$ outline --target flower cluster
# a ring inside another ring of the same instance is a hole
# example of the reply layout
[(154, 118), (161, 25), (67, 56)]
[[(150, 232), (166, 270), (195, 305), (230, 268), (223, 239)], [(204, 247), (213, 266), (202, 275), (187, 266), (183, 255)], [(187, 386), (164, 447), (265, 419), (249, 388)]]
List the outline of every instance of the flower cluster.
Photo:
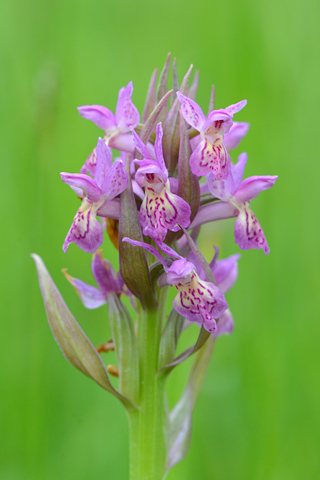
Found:
[[(246, 106), (246, 99), (222, 109), (214, 110), (212, 94), (208, 117), (194, 100), (196, 85), (188, 86), (190, 70), (178, 90), (166, 92), (167, 78), (161, 77), (162, 82), (156, 92), (153, 80), (150, 86), (142, 121), (132, 99), (133, 87), (131, 82), (120, 90), (115, 115), (106, 107), (95, 105), (79, 107), (80, 114), (93, 122), (105, 132), (103, 139), (99, 138), (96, 147), (85, 162), (79, 174), (61, 173), (61, 177), (81, 198), (81, 206), (77, 211), (63, 246), (64, 252), (72, 242), (86, 252), (95, 253), (103, 243), (104, 231), (102, 218), (113, 219), (119, 227), (120, 275), (115, 276), (110, 266), (99, 253), (94, 256), (93, 273), (99, 285), (97, 289), (67, 275), (88, 308), (95, 308), (106, 302), (110, 291), (120, 296), (125, 290), (143, 301), (143, 295), (151, 295), (157, 301), (157, 291), (167, 285), (174, 286), (177, 291), (172, 307), (187, 321), (197, 323), (209, 332), (217, 334), (231, 331), (233, 323), (224, 294), (233, 284), (236, 278), (236, 263), (239, 256), (234, 255), (228, 259), (217, 261), (216, 256), (209, 266), (210, 270), (202, 268), (205, 261), (196, 245), (201, 226), (205, 223), (236, 216), (234, 231), (235, 243), (243, 250), (254, 248), (269, 253), (269, 248), (263, 231), (250, 206), (250, 201), (262, 191), (273, 186), (278, 176), (253, 176), (243, 180), (244, 167), (247, 161), (247, 153), (242, 153), (235, 164), (231, 160), (230, 151), (237, 146), (248, 131), (248, 124), (234, 122), (233, 117)], [(139, 292), (135, 287), (138, 269), (147, 269), (147, 275), (142, 276)], [(152, 258), (156, 258), (156, 278), (151, 278)], [(135, 248), (123, 250), (123, 242), (141, 250), (137, 257)], [(112, 149), (117, 151), (114, 162)], [(142, 257), (145, 265), (138, 264)]]
[[(61, 180), (70, 186), (81, 201), (63, 245), (64, 253), (73, 242), (84, 251), (93, 254), (91, 268), (96, 285), (88, 284), (64, 271), (65, 276), (75, 289), (86, 308), (95, 309), (107, 303), (111, 339), (95, 348), (67, 307), (40, 257), (34, 255), (48, 320), (56, 341), (69, 362), (122, 402), (127, 411), (131, 433), (130, 471), (132, 478), (162, 480), (171, 468), (185, 456), (190, 442), (192, 412), (209, 364), (216, 338), (232, 332), (234, 324), (225, 296), (237, 279), (239, 253), (218, 260), (219, 249), (215, 246), (213, 259), (208, 263), (198, 247), (202, 224), (235, 217), (234, 239), (240, 250), (259, 249), (268, 254), (269, 248), (265, 235), (249, 203), (262, 191), (272, 187), (278, 176), (253, 176), (243, 179), (248, 154), (243, 153), (233, 162), (230, 153), (248, 132), (248, 122), (234, 122), (234, 116), (246, 106), (246, 99), (222, 109), (214, 110), (214, 88), (211, 92), (208, 117), (195, 101), (198, 79), (197, 72), (190, 86), (191, 66), (179, 87), (175, 60), (172, 67), (172, 90), (168, 90), (169, 55), (156, 87), (157, 70), (153, 73), (141, 117), (132, 100), (133, 88), (132, 82), (120, 90), (115, 114), (104, 106), (88, 105), (78, 108), (81, 116), (94, 122), (104, 133), (78, 173), (61, 173)], [(192, 355), (194, 359), (185, 388), (176, 406), (169, 413), (166, 399), (165, 380), (171, 371)], [(110, 262), (103, 257), (101, 248), (106, 233), (119, 252), (119, 268), (116, 274)], [(195, 342), (177, 355), (180, 334), (192, 324), (199, 326)], [(105, 364), (100, 353), (115, 351), (116, 365)], [(122, 297), (127, 296), (136, 314), (133, 319)], [(171, 304), (167, 305), (169, 288), (176, 292)], [(118, 377), (115, 386), (109, 375)], [(213, 235), (211, 243), (216, 243)]]

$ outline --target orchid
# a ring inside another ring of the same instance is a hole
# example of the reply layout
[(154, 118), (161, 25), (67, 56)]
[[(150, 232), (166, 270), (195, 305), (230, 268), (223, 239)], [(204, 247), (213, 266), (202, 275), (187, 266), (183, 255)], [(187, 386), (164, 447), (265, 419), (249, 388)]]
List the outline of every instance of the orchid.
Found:
[(173, 302), (174, 309), (191, 322), (195, 322), (203, 326), (209, 332), (213, 332), (217, 328), (215, 319), (219, 318), (227, 308), (227, 304), (221, 291), (212, 283), (200, 279), (196, 271), (195, 265), (175, 252), (174, 250), (162, 242), (153, 239), (158, 247), (165, 253), (179, 259), (172, 262), (169, 268), (165, 260), (157, 250), (152, 246), (146, 243), (132, 240), (126, 237), (121, 241), (126, 241), (133, 245), (142, 247), (148, 251), (158, 259), (162, 264), (167, 275), (167, 280), (168, 284), (173, 286), (179, 291)]
[[(133, 146), (132, 137), (129, 133), (131, 128), (135, 128), (139, 124), (140, 116), (138, 110), (133, 104), (131, 98), (133, 90), (132, 82), (129, 82), (126, 88), (120, 88), (115, 116), (108, 108), (98, 105), (86, 105), (77, 108), (82, 117), (90, 120), (100, 128), (105, 131), (104, 142), (109, 146), (133, 153)], [(87, 173), (87, 171), (94, 176), (97, 158), (96, 150), (94, 149), (81, 169), (81, 173)]]
[[(176, 93), (181, 104), (181, 112), (187, 122), (194, 128), (200, 132), (202, 140), (193, 152), (190, 159), (190, 166), (193, 173), (198, 176), (204, 176), (211, 172), (217, 179), (226, 178), (229, 174), (231, 166), (230, 158), (226, 148), (223, 142), (223, 138), (230, 130), (233, 124), (233, 114), (239, 112), (248, 102), (244, 100), (238, 103), (222, 109), (212, 111), (206, 119), (200, 106), (193, 100), (187, 97), (180, 92)], [(242, 138), (243, 131), (239, 136)]]
[(112, 165), (111, 152), (100, 137), (96, 148), (97, 154), (97, 165), (94, 179), (87, 175), (83, 174), (77, 174), (61, 173), (61, 178), (63, 182), (71, 186), (75, 192), (82, 196), (82, 203), (75, 216), (70, 229), (67, 235), (62, 249), (66, 252), (70, 244), (74, 242), (86, 252), (93, 253), (103, 244), (103, 229), (101, 224), (96, 218), (99, 209), (107, 210), (111, 201), (127, 187), (128, 179), (121, 160), (118, 160)]
[(160, 241), (164, 240), (168, 229), (172, 231), (178, 231), (180, 228), (178, 224), (184, 227), (188, 227), (190, 223), (191, 208), (184, 200), (177, 195), (171, 193), (170, 180), (168, 177), (168, 172), (163, 158), (162, 143), (163, 132), (161, 122), (156, 127), (155, 154), (156, 160), (153, 160), (147, 147), (143, 144), (137, 134), (133, 131), (135, 146), (143, 156), (143, 160), (135, 160), (135, 163), (139, 165), (135, 178), (137, 183), (140, 187), (145, 189), (145, 195), (139, 213), (139, 218), (144, 234), (149, 234)]
[[(250, 208), (249, 203), (255, 197), (262, 191), (271, 188), (278, 177), (276, 176), (252, 176), (242, 181), (243, 174), (247, 159), (247, 154), (245, 153), (240, 155), (237, 164), (233, 166), (230, 176), (224, 181), (217, 181), (213, 175), (209, 174), (208, 179), (208, 187), (211, 194), (225, 202), (231, 207), (235, 209), (237, 217), (234, 230), (235, 241), (241, 249), (246, 250), (253, 248), (256, 249), (263, 249), (264, 253), (268, 254), (270, 250), (263, 231), (256, 217)], [(212, 204), (211, 211), (217, 208)]]
[[(202, 224), (235, 217), (234, 239), (241, 249), (261, 249), (267, 254), (269, 249), (265, 236), (249, 204), (260, 192), (273, 186), (278, 176), (253, 176), (242, 180), (247, 155), (242, 153), (234, 166), (231, 160), (231, 152), (248, 132), (249, 123), (233, 121), (233, 115), (245, 106), (246, 100), (219, 110), (213, 110), (213, 88), (207, 118), (194, 100), (198, 84), (198, 74), (189, 87), (192, 65), (179, 85), (175, 61), (173, 64), (173, 89), (168, 91), (169, 55), (156, 88), (156, 70), (152, 76), (140, 125), (140, 114), (132, 102), (132, 82), (120, 90), (115, 114), (105, 107), (95, 105), (79, 107), (79, 113), (105, 131), (104, 139), (98, 138), (97, 145), (79, 173), (61, 173), (61, 180), (70, 186), (81, 201), (63, 245), (64, 253), (72, 242), (85, 252), (92, 253), (91, 270), (97, 286), (89, 284), (64, 272), (86, 308), (94, 309), (107, 304), (111, 340), (95, 348), (68, 308), (40, 258), (34, 255), (48, 320), (56, 341), (69, 362), (121, 402), (126, 410), (130, 428), (130, 480), (163, 480), (170, 469), (186, 455), (190, 441), (193, 408), (202, 385), (218, 337), (233, 332), (234, 321), (225, 296), (237, 279), (239, 253), (218, 260), (218, 246), (209, 264), (201, 250)], [(174, 408), (169, 413), (166, 395), (166, 380), (172, 371), (188, 359), (193, 360), (186, 386)], [(110, 237), (109, 247), (118, 254), (120, 272), (116, 275), (111, 263), (103, 257), (101, 249), (105, 233)], [(181, 349), (180, 336), (191, 323), (190, 335), (195, 335), (185, 350)], [(217, 228), (210, 233), (207, 229), (207, 244), (219, 244), (224, 241)], [(115, 353), (115, 365), (105, 364), (100, 355), (111, 350)], [(172, 286), (175, 290), (175, 296), (168, 295)], [(132, 308), (127, 309), (125, 295)], [(110, 375), (118, 377), (115, 385)]]

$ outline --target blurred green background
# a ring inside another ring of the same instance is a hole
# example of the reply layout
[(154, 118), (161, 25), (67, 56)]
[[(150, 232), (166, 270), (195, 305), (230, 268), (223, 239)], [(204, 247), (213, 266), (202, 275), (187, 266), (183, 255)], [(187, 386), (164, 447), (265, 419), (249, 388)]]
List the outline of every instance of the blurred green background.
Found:
[[(93, 312), (86, 311), (60, 271), (67, 266), (70, 274), (91, 282), (90, 257), (72, 245), (66, 256), (60, 249), (79, 202), (70, 189), (60, 181), (59, 171), (77, 172), (102, 132), (93, 124), (81, 118), (75, 107), (85, 104), (102, 104), (114, 110), (119, 88), (133, 80), (134, 88), (133, 100), (141, 112), (152, 69), (162, 67), (168, 51), (177, 57), (180, 80), (191, 63), (201, 72), (197, 100), (206, 112), (212, 83), (216, 85), (216, 108), (248, 98), (248, 105), (236, 118), (251, 123), (250, 132), (236, 153), (246, 150), (250, 156), (245, 175), (279, 174), (279, 180), (271, 191), (263, 193), (251, 204), (267, 236), (272, 253), (266, 258), (262, 251), (242, 252), (238, 282), (227, 298), (237, 324), (233, 336), (220, 338), (195, 413), (191, 449), (186, 459), (169, 473), (168, 480), (200, 478), (204, 480), (295, 480), (320, 478), (319, 453), (320, 446), (319, 249), (319, 177), (317, 108), (319, 104), (319, 2), (231, 0), (220, 2), (180, 0), (93, 1), (73, 0), (51, 2), (3, 0), (0, 5), (1, 197), (1, 277), (0, 480), (69, 480), (126, 479), (128, 475), (128, 435), (125, 414), (118, 402), (67, 363), (53, 340), (46, 319), (30, 252), (40, 253), (70, 308), (95, 344), (108, 340), (107, 306)], [(232, 238), (233, 220), (225, 222), (219, 232), (206, 226), (202, 246), (209, 257), (213, 243), (220, 245), (223, 257), (239, 251)], [(169, 384), (171, 402), (176, 399), (185, 379), (186, 368), (175, 371)], [(105, 254), (116, 264), (115, 248), (105, 244)]]

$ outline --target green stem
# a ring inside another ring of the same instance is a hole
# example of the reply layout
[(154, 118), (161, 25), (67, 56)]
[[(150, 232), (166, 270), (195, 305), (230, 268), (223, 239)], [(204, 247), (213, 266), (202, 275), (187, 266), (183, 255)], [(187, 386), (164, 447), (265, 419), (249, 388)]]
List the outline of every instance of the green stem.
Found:
[(162, 287), (159, 300), (159, 307), (157, 311), (140, 311), (138, 327), (138, 339), (140, 359), (140, 398), (138, 411), (128, 412), (130, 433), (130, 480), (163, 480), (165, 474), (166, 460), (166, 441), (165, 380), (157, 375), (159, 368), (159, 352), (163, 318), (165, 313), (167, 289)]

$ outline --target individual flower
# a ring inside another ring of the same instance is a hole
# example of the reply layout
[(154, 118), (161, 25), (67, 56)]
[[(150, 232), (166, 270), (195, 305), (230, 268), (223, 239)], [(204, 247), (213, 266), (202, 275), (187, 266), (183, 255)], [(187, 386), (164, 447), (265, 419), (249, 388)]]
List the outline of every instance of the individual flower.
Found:
[[(126, 88), (120, 88), (115, 116), (108, 108), (98, 105), (89, 105), (78, 107), (78, 110), (81, 116), (92, 121), (100, 128), (105, 131), (104, 142), (109, 146), (119, 150), (133, 153), (134, 147), (131, 134), (129, 134), (130, 130), (138, 125), (140, 118), (138, 110), (133, 104), (131, 98), (133, 90), (132, 82), (129, 82)], [(96, 163), (97, 159), (96, 150), (94, 149), (81, 169), (81, 173), (85, 173), (89, 172), (91, 176), (95, 174)]]
[(126, 241), (135, 246), (139, 246), (147, 250), (161, 262), (167, 275), (167, 284), (175, 287), (178, 292), (173, 301), (173, 306), (177, 312), (192, 322), (200, 324), (209, 332), (213, 332), (217, 329), (216, 319), (220, 317), (227, 308), (227, 303), (223, 294), (213, 283), (200, 279), (194, 264), (176, 253), (173, 249), (169, 247), (165, 244), (154, 239), (158, 248), (171, 257), (179, 258), (178, 260), (170, 261), (171, 265), (169, 266), (158, 250), (152, 246), (146, 243), (132, 240), (125, 236), (122, 241)]
[(91, 309), (97, 308), (106, 303), (107, 303), (109, 294), (115, 294), (119, 295), (125, 292), (124, 283), (119, 272), (116, 277), (113, 267), (110, 262), (103, 258), (102, 257), (102, 249), (95, 254), (91, 263), (92, 274), (98, 284), (98, 288), (87, 284), (84, 282), (71, 276), (63, 269), (63, 273), (76, 290), (86, 308)]
[[(198, 176), (204, 176), (211, 172), (216, 179), (226, 178), (229, 174), (231, 167), (231, 163), (229, 155), (223, 141), (224, 137), (230, 130), (233, 124), (233, 115), (239, 111), (246, 105), (247, 101), (245, 100), (224, 109), (214, 110), (206, 118), (201, 108), (196, 102), (177, 91), (178, 98), (181, 103), (181, 111), (184, 118), (190, 125), (200, 132), (201, 136), (201, 141), (192, 153), (190, 159), (190, 166), (193, 173)], [(238, 132), (240, 136), (243, 132)]]
[[(207, 178), (209, 191), (216, 197), (226, 203), (229, 208), (235, 212), (236, 219), (234, 231), (235, 241), (241, 249), (245, 250), (253, 248), (258, 249), (263, 249), (264, 253), (268, 254), (270, 250), (263, 231), (256, 217), (250, 208), (249, 202), (254, 198), (262, 191), (271, 188), (278, 177), (276, 176), (252, 176), (242, 181), (243, 174), (248, 155), (244, 153), (239, 156), (237, 164), (232, 167), (231, 175), (225, 180), (216, 180), (214, 176), (210, 174)], [(212, 219), (219, 204), (214, 204), (209, 206), (207, 213), (207, 220)]]
[(127, 188), (128, 179), (121, 160), (117, 160), (112, 165), (112, 158), (110, 149), (106, 146), (103, 140), (99, 137), (96, 149), (97, 153), (97, 164), (94, 179), (85, 174), (79, 174), (61, 173), (62, 180), (72, 188), (78, 195), (82, 196), (82, 203), (75, 216), (70, 229), (66, 237), (63, 247), (65, 253), (69, 245), (74, 242), (85, 252), (93, 253), (103, 244), (103, 229), (101, 224), (96, 218), (98, 211), (105, 216), (112, 212), (113, 207), (112, 200)]
[[(241, 255), (236, 254), (221, 260), (217, 260), (219, 251), (217, 247), (215, 247), (215, 253), (214, 257), (210, 263), (210, 267), (215, 279), (217, 286), (222, 293), (225, 294), (232, 288), (238, 276), (238, 260)], [(215, 338), (223, 334), (231, 334), (234, 327), (234, 322), (233, 317), (229, 309), (227, 308), (219, 318), (217, 325), (217, 329), (213, 332)], [(205, 279), (205, 274), (200, 262), (192, 250), (191, 251), (186, 258), (195, 265), (201, 279)]]
[(185, 228), (189, 226), (190, 222), (191, 209), (187, 202), (177, 195), (171, 193), (168, 172), (164, 161), (162, 147), (162, 138), (163, 134), (161, 122), (156, 126), (156, 137), (154, 149), (156, 160), (152, 159), (151, 153), (134, 131), (133, 134), (136, 147), (144, 157), (143, 160), (135, 160), (139, 167), (136, 173), (135, 179), (138, 185), (144, 189), (145, 195), (139, 213), (139, 220), (145, 235), (150, 235), (158, 240), (163, 241), (167, 233), (167, 230), (176, 231), (180, 230), (178, 224)]

